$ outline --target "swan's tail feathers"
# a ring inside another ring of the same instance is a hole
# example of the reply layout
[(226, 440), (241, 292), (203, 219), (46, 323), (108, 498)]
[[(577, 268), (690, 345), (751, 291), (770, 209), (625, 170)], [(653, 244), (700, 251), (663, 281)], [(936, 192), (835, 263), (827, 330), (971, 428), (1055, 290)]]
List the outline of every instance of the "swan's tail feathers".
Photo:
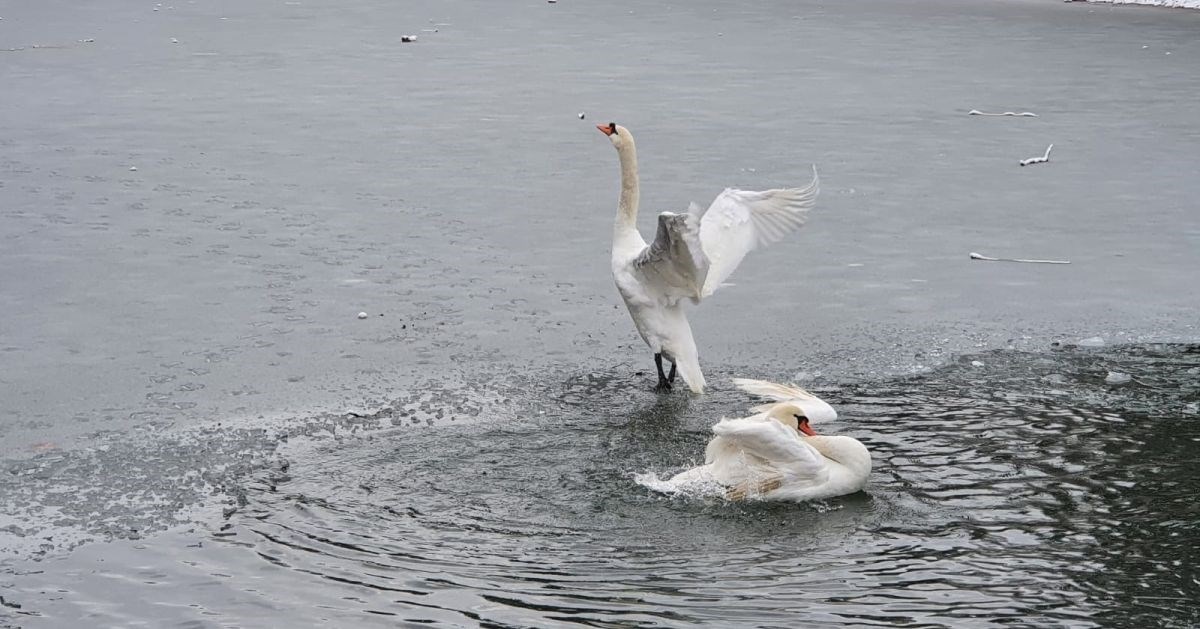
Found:
[(694, 353), (687, 357), (679, 356), (674, 356), (675, 365), (683, 379), (687, 384), (692, 393), (703, 394), (706, 382), (696, 355)]
[(683, 376), (683, 382), (688, 383), (688, 388), (691, 389), (691, 393), (698, 394), (704, 393), (704, 387), (709, 384), (704, 381), (704, 372), (700, 370), (700, 359), (696, 359), (696, 352), (690, 352), (685, 355), (682, 351), (675, 353), (671, 353), (671, 362), (678, 371), (680, 376)]

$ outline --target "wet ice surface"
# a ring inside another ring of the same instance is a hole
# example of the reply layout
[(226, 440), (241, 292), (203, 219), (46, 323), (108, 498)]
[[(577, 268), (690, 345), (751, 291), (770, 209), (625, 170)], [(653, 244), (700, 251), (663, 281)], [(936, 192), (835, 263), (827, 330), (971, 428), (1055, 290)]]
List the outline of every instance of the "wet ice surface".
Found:
[[(1014, 2), (962, 6), (936, 2), (839, 5), (552, 5), (203, 2), (154, 7), (33, 3), (0, 9), (0, 425), (0, 538), (8, 613), (52, 627), (95, 612), (114, 624), (208, 618), (250, 624), (263, 613), (300, 622), (380, 612), (452, 622), (544, 623), (569, 614), (633, 623), (760, 619), (809, 613), (811, 622), (896, 615), (958, 625), (969, 608), (981, 624), (1024, 615), (1087, 623), (1108, 612), (1194, 621), (1177, 597), (1195, 594), (1194, 560), (1173, 566), (1197, 541), (1177, 492), (1197, 484), (1176, 466), (1194, 450), (1193, 354), (1125, 347), (1130, 342), (1197, 339), (1192, 271), (1200, 264), (1199, 153), (1197, 14), (1138, 8)], [(754, 375), (824, 388), (846, 417), (843, 429), (877, 447), (876, 491), (821, 506), (745, 508), (660, 500), (632, 483), (632, 473), (677, 470), (701, 455), (708, 425), (744, 402), (722, 388), (702, 399), (651, 397), (650, 361), (610, 286), (606, 251), (618, 184), (614, 152), (591, 125), (614, 119), (636, 131), (642, 156), (644, 232), (657, 211), (708, 201), (724, 186), (755, 188), (806, 182), (810, 162), (819, 165), (824, 195), (803, 233), (749, 259), (728, 288), (692, 316), (710, 381)], [(966, 254), (1073, 261), (1060, 267), (969, 261)], [(1140, 550), (1114, 558), (1110, 535), (1119, 519)], [(1105, 481), (1151, 484), (1126, 506)], [(967, 355), (1004, 347), (914, 381), (898, 380)], [(1015, 163), (1053, 143), (1054, 160), (1031, 170)], [(1151, 430), (1114, 433), (1108, 409)], [(966, 116), (968, 110), (1037, 112), (1038, 118)], [(1084, 353), (1049, 352), (1054, 340), (1087, 341)], [(892, 421), (915, 406), (932, 421)]]

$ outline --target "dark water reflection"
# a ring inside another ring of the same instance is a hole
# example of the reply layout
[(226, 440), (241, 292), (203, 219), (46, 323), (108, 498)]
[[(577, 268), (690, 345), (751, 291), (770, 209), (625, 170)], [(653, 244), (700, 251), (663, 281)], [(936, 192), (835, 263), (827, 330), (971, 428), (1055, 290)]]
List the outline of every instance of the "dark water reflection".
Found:
[[(156, 618), (166, 625), (394, 625), (398, 623), (498, 626), (615, 626), (750, 625), (768, 627), (856, 625), (901, 626), (1191, 626), (1200, 621), (1198, 560), (1200, 471), (1200, 346), (1160, 345), (1099, 350), (1064, 348), (1044, 354), (1001, 352), (972, 356), (916, 378), (813, 387), (840, 409), (841, 419), (824, 431), (852, 435), (869, 444), (877, 464), (866, 493), (813, 504), (742, 504), (661, 497), (633, 483), (633, 474), (650, 470), (668, 474), (699, 459), (713, 419), (741, 411), (746, 398), (723, 388), (702, 399), (649, 394), (644, 377), (594, 374), (571, 377), (547, 389), (533, 377), (508, 374), (388, 410), (393, 428), (338, 440), (294, 440), (285, 453), (291, 463), (263, 470), (245, 488), (245, 505), (198, 548), (192, 536), (168, 536), (160, 543), (91, 546), (18, 579), (15, 597), (29, 626), (63, 626), (87, 616), (114, 624)], [(455, 411), (472, 398), (481, 408), (453, 422), (417, 422), (412, 409)], [(1132, 375), (1128, 385), (1106, 384), (1109, 371)]]

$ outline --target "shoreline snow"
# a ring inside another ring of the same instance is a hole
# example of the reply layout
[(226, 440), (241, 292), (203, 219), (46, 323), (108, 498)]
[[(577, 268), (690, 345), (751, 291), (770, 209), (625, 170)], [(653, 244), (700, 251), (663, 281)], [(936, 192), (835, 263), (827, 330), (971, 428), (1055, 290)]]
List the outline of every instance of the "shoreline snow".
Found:
[(1170, 8), (1200, 9), (1200, 0), (1083, 0), (1089, 3), (1126, 4), (1150, 6), (1156, 6)]

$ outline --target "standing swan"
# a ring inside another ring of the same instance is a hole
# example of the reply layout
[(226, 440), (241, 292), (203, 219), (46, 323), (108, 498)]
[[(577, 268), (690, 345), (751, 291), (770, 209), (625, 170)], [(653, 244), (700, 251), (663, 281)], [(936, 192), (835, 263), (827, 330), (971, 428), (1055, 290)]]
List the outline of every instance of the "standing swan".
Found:
[[(636, 228), (639, 193), (635, 142), (628, 129), (613, 123), (596, 127), (608, 136), (619, 155), (621, 170), (621, 190), (613, 237), (612, 271), (618, 289), (642, 338), (653, 351), (659, 379), (655, 391), (670, 391), (678, 369), (693, 393), (702, 393), (706, 383), (699, 364), (696, 346), (681, 301), (686, 298), (696, 304), (719, 288), (749, 252), (777, 241), (802, 225), (820, 190), (815, 167), (812, 182), (805, 188), (776, 189), (758, 192), (726, 188), (705, 211), (693, 202), (685, 214), (660, 213), (655, 241), (648, 246)], [(669, 374), (664, 373), (662, 362), (664, 356), (672, 363)]]

